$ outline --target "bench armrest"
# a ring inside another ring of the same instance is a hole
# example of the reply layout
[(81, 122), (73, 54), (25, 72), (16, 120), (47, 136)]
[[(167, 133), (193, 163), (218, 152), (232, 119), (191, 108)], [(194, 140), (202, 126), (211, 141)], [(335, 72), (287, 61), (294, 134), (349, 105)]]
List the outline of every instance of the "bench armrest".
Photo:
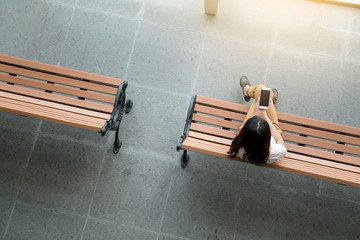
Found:
[(184, 129), (183, 133), (180, 138), (179, 141), (179, 142), (176, 148), (177, 151), (180, 151), (182, 144), (188, 135), (190, 128), (190, 127), (192, 120), (193, 115), (196, 102), (197, 95), (194, 95), (191, 99), (189, 106), (187, 115)]
[(119, 85), (114, 103), (113, 108), (112, 114), (110, 119), (106, 121), (100, 132), (103, 137), (106, 134), (107, 130), (115, 130), (118, 128), (123, 116), (124, 112), (126, 97), (126, 89), (128, 84), (127, 81), (125, 81)]

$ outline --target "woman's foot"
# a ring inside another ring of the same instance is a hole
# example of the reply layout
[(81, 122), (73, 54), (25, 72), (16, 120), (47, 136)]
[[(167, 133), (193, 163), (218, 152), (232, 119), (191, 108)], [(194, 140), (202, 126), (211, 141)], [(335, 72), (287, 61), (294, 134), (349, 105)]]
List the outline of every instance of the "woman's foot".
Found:
[(273, 93), (273, 102), (274, 106), (276, 102), (278, 99), (278, 94), (279, 96), (278, 91), (277, 89), (272, 89)]
[[(251, 85), (246, 76), (242, 76), (240, 79), (240, 85), (242, 89), (244, 97), (244, 100), (247, 102), (249, 102), (251, 98), (251, 97), (247, 95), (247, 88), (251, 86)], [(246, 86), (246, 90), (245, 88)]]

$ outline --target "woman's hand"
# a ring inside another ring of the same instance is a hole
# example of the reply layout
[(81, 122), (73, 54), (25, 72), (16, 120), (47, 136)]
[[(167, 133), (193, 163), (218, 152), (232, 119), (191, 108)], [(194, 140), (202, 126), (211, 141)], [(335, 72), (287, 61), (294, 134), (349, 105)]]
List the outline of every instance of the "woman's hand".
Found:
[(266, 109), (260, 109), (259, 107), (260, 97), (259, 97), (256, 102), (253, 114), (255, 116), (257, 116), (261, 118), (266, 119), (267, 116), (268, 118), (266, 111)]

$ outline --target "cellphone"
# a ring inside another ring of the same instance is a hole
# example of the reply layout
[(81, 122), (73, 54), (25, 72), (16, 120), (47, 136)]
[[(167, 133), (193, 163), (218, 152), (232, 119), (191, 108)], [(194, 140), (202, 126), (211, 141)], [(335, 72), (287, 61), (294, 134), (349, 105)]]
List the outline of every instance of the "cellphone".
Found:
[(268, 109), (270, 104), (271, 88), (261, 88), (260, 95), (259, 109)]

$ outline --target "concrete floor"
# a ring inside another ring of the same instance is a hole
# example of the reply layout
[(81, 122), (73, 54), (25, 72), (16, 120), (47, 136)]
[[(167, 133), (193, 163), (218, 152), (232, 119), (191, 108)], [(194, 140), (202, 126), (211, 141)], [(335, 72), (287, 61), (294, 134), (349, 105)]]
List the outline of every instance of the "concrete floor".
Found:
[(241, 75), (247, 75), (253, 84), (264, 83), (279, 90), (278, 111), (358, 127), (360, 116), (359, 98), (360, 82), (360, 9), (324, 4), (303, 0), (219, 0), (219, 14), (213, 17), (203, 14), (203, 0), (0, 0), (0, 53), (128, 80), (127, 96), (135, 102), (132, 112), (124, 117), (121, 127), (122, 150), (115, 156), (111, 150), (113, 134), (101, 138), (100, 134), (0, 112), (0, 240), (21, 239), (140, 240), (219, 239), (225, 240), (262, 239), (360, 239), (360, 189), (223, 159), (191, 153), (191, 161), (186, 169), (181, 169), (175, 148), (182, 131), (190, 97), (195, 94), (244, 103), (238, 81)]

